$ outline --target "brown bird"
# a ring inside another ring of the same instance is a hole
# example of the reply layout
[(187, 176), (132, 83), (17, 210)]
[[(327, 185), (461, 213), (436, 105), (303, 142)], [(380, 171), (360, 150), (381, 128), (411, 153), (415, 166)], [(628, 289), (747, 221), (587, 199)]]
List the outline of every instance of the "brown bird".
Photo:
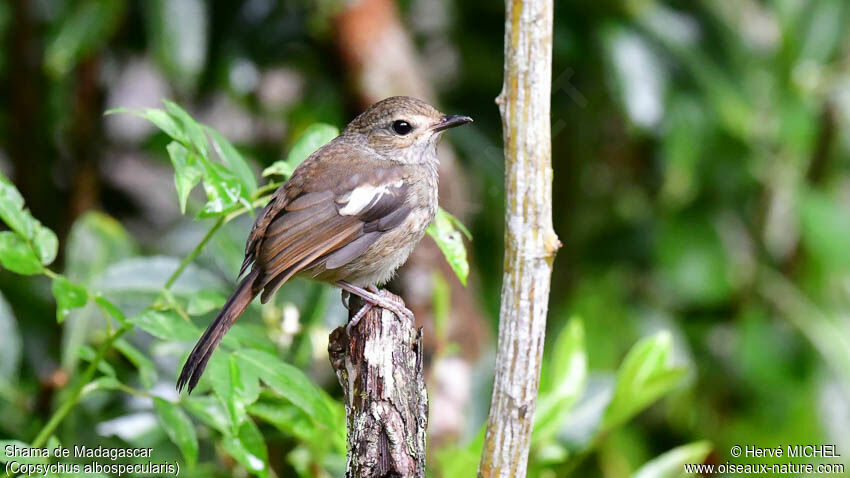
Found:
[(379, 294), (376, 286), (385, 284), (406, 260), (435, 216), (438, 204), (438, 172), (437, 141), (444, 130), (471, 122), (468, 116), (445, 115), (419, 99), (400, 96), (386, 99), (374, 104), (353, 120), (338, 137), (316, 151), (297, 167), (288, 181), (277, 190), (269, 203), (257, 217), (247, 241), (245, 257), (239, 276), (251, 268), (191, 352), (177, 382), (178, 391), (187, 386), (190, 394), (224, 335), (256, 296), (262, 292), (261, 300), (264, 304), (286, 281), (295, 276), (305, 277), (336, 285), (347, 292), (361, 297), (366, 305), (351, 319), (354, 324), (370, 306), (381, 306), (403, 317), (413, 318), (410, 311)]

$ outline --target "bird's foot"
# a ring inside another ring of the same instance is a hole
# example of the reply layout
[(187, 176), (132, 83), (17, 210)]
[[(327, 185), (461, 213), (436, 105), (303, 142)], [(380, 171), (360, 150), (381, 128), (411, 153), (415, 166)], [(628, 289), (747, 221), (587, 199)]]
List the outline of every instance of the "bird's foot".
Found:
[(362, 318), (372, 307), (379, 307), (390, 311), (400, 318), (413, 321), (414, 317), (413, 313), (403, 305), (403, 302), (388, 294), (383, 293), (374, 286), (370, 286), (365, 289), (343, 281), (340, 281), (336, 284), (345, 292), (359, 296), (364, 300), (364, 304), (350, 320), (347, 326), (347, 332), (357, 325)]

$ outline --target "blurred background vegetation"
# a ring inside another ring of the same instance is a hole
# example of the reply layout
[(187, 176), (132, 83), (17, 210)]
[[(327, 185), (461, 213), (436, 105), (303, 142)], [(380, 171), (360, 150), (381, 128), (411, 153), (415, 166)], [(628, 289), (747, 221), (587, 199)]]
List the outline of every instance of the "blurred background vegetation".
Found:
[[(188, 476), (341, 476), (345, 466), (339, 388), (326, 359), (327, 335), (345, 316), (336, 290), (296, 281), (284, 287), (272, 303), (249, 310), (230, 348), (250, 350), (232, 362), (245, 373), (261, 351), (295, 366), (315, 384), (307, 395), (326, 404), (319, 419), (306, 399), (262, 377), (272, 389), (222, 400), (227, 384), (211, 383), (177, 405), (174, 377), (196, 334), (168, 324), (185, 311), (203, 329), (234, 283), (251, 218), (247, 213), (224, 225), (166, 295), (161, 288), (183, 258), (196, 247), (216, 220), (196, 217), (205, 204), (199, 187), (181, 215), (164, 133), (137, 116), (103, 114), (108, 108), (164, 108), (162, 98), (171, 99), (235, 144), (256, 174), (286, 154), (316, 122), (342, 127), (369, 102), (397, 93), (434, 99), (445, 112), (471, 115), (476, 123), (448, 134), (441, 188), (442, 205), (472, 231), (470, 284), (463, 288), (427, 238), (391, 288), (401, 291), (425, 328), (431, 403), (430, 469), (434, 476), (473, 476), (480, 448), (480, 429), (489, 403), (502, 267), (503, 183), (500, 118), (493, 101), (502, 86), (502, 2), (430, 0), (320, 0), (11, 0), (0, 3), (0, 169), (14, 182), (34, 217), (57, 233), (60, 251), (52, 269), (108, 299), (137, 325), (100, 360), (96, 377), (51, 436), (52, 443), (154, 447), (156, 459), (196, 461)], [(531, 476), (668, 476), (686, 461), (726, 463), (731, 445), (837, 444), (843, 461), (850, 457), (850, 4), (842, 0), (607, 0), (595, 2), (556, 1), (552, 106), (555, 228), (564, 245), (555, 262), (541, 400), (530, 467)], [(84, 367), (112, 334), (102, 308), (90, 301), (58, 325), (50, 280), (1, 271), (0, 282), (0, 438), (30, 444), (80, 381)], [(143, 311), (157, 297), (170, 301), (155, 318)]]

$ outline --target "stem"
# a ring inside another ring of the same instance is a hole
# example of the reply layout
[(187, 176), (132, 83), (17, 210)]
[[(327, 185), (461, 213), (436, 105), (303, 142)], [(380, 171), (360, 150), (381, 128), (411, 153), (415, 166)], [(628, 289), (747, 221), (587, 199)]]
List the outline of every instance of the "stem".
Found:
[(225, 217), (221, 216), (207, 233), (201, 241), (184, 259), (176, 270), (169, 278), (164, 286), (165, 291), (170, 289), (189, 264), (199, 255), (202, 250), (211, 239), (214, 234), (218, 231), (225, 222)]
[(32, 448), (38, 448), (45, 444), (47, 440), (56, 428), (75, 405), (83, 388), (92, 380), (100, 362), (110, 350), (115, 341), (132, 328), (132, 324), (126, 323), (119, 329), (101, 345), (95, 358), (91, 361), (83, 374), (82, 378), (72, 390), (69, 396), (41, 430), (31, 444)]
[(479, 473), (482, 478), (525, 478), (537, 399), (553, 260), (560, 243), (552, 227), (552, 179), (550, 113), (553, 0), (506, 0), (504, 84), (497, 100), (503, 121), (506, 207), (505, 254), (495, 378)]

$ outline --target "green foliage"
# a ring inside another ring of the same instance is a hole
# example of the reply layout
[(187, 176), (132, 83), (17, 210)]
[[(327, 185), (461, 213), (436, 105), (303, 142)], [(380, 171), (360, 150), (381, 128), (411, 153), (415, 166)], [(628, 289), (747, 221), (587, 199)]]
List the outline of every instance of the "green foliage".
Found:
[(52, 291), (57, 303), (57, 320), (61, 323), (68, 315), (72, 309), (84, 307), (88, 301), (88, 292), (85, 287), (76, 284), (61, 276), (57, 276), (52, 283)]
[(673, 366), (671, 362), (672, 346), (672, 338), (669, 332), (661, 332), (655, 335), (641, 340), (627, 354), (618, 372), (613, 397), (606, 410), (602, 427), (608, 429), (619, 426), (638, 412), (681, 383), (687, 371), (683, 368)]
[(339, 135), (339, 129), (331, 125), (321, 123), (317, 123), (308, 127), (297, 141), (293, 145), (286, 159), (277, 161), (263, 170), (263, 177), (277, 175), (286, 177), (290, 176), (297, 166), (301, 164), (308, 156), (325, 144), (329, 142)]
[[(220, 134), (207, 126), (197, 122), (182, 108), (172, 102), (164, 100), (165, 110), (148, 108), (140, 111), (133, 111), (122, 108), (110, 110), (106, 114), (129, 113), (148, 120), (174, 140), (166, 147), (175, 170), (175, 181), (181, 212), (185, 212), (189, 194), (195, 186), (202, 182), (207, 198), (207, 202), (198, 214), (199, 217), (219, 217), (231, 213), (241, 206), (251, 209), (252, 195), (258, 187), (252, 172), (244, 159), (232, 145)], [(211, 151), (215, 152), (226, 165), (213, 161)], [(214, 146), (210, 149), (210, 137)]]
[(154, 397), (154, 406), (161, 425), (166, 432), (171, 441), (177, 445), (190, 467), (196, 463), (199, 449), (198, 441), (194, 426), (187, 415), (178, 405), (158, 397)]
[(426, 233), (433, 238), (446, 258), (455, 273), (461, 282), (466, 285), (467, 279), (469, 272), (469, 265), (467, 259), (467, 253), (462, 240), (462, 235), (466, 236), (468, 240), (471, 240), (471, 234), (458, 219), (439, 207), (435, 218), (429, 226)]
[(689, 464), (698, 464), (703, 462), (711, 451), (712, 447), (710, 443), (702, 441), (688, 444), (677, 447), (662, 454), (646, 463), (632, 475), (632, 478), (674, 478), (682, 476), (686, 476), (684, 472), (684, 465)]

